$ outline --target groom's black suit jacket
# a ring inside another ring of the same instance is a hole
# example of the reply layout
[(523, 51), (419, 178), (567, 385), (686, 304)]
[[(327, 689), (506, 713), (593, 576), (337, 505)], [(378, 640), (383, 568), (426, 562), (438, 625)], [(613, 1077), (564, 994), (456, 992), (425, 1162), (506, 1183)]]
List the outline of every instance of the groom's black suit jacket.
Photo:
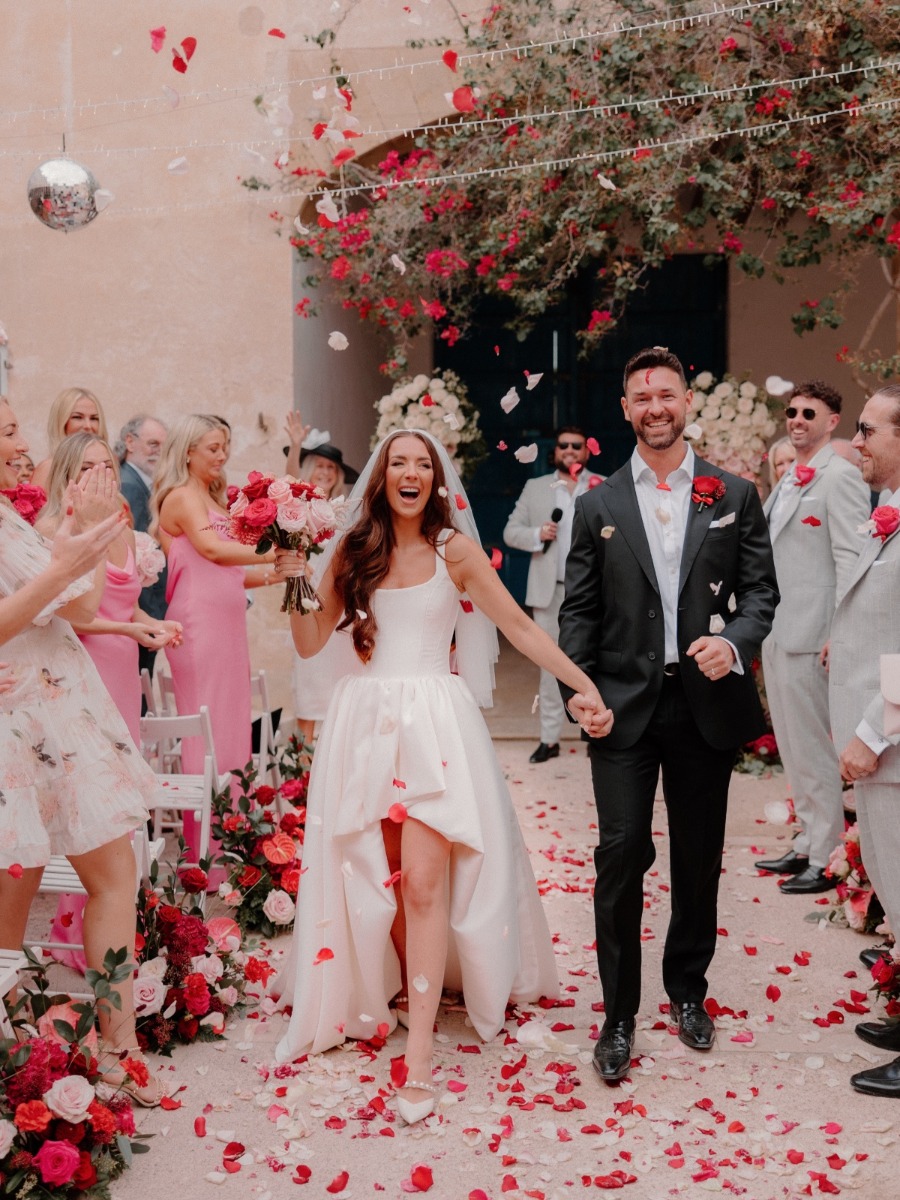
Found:
[[(765, 732), (765, 722), (750, 666), (769, 630), (779, 597), (767, 524), (753, 483), (723, 471), (697, 457), (694, 474), (719, 477), (725, 485), (725, 495), (710, 506), (690, 502), (680, 573), (677, 638), (681, 676), (687, 703), (702, 737), (720, 751), (737, 746)], [(566, 569), (565, 597), (560, 613), (560, 647), (594, 680), (606, 705), (613, 710), (615, 721), (605, 744), (612, 750), (634, 746), (646, 729), (659, 699), (665, 662), (664, 617), (650, 549), (641, 516), (630, 461), (598, 487), (581, 496), (575, 506), (572, 541)], [(708, 634), (714, 613), (726, 622), (722, 634), (738, 650), (745, 672), (710, 681), (684, 652), (695, 639)], [(734, 594), (736, 610), (729, 613), (728, 600)], [(573, 692), (562, 687), (566, 701)]]

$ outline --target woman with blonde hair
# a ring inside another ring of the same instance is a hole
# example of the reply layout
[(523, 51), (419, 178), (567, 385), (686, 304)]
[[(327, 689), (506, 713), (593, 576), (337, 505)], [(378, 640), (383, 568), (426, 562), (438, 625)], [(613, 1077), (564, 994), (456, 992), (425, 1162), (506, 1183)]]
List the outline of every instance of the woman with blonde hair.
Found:
[[(230, 539), (224, 471), (229, 452), (230, 431), (222, 420), (206, 413), (185, 416), (173, 425), (162, 448), (151, 497), (151, 533), (158, 538), (168, 558), (167, 615), (183, 626), (183, 643), (167, 650), (178, 712), (195, 713), (205, 704), (209, 710), (219, 771), (242, 769), (251, 757), (251, 718), (250, 667), (244, 589), (279, 582), (272, 568), (275, 554), (257, 555), (254, 549)], [(185, 739), (182, 755), (185, 772), (202, 774), (204, 750), (201, 739)], [(197, 847), (193, 820), (187, 820), (184, 834), (195, 858)]]
[(769, 448), (767, 458), (767, 468), (769, 487), (769, 492), (771, 493), (785, 472), (795, 459), (796, 453), (789, 437), (785, 435), (773, 442)]
[[(158, 621), (139, 609), (139, 595), (144, 583), (137, 567), (135, 533), (126, 524), (108, 550), (105, 565), (96, 569), (102, 577), (102, 594), (96, 615), (90, 620), (72, 619), (71, 624), (87, 651), (126, 724), (136, 747), (140, 745), (141, 690), (138, 663), (139, 645), (157, 650), (180, 641), (181, 628), (176, 621)], [(95, 466), (102, 465), (111, 473), (117, 492), (120, 485), (118, 464), (109, 444), (99, 436), (82, 431), (62, 439), (52, 456), (47, 501), (37, 522), (38, 531), (50, 539), (61, 524), (68, 485), (79, 480)], [(50, 940), (55, 943), (81, 945), (84, 898), (63, 893), (60, 898)], [(56, 959), (83, 972), (87, 963), (82, 951), (54, 950)]]
[(108, 441), (106, 422), (100, 402), (94, 393), (82, 387), (71, 387), (61, 391), (52, 404), (48, 415), (47, 428), (49, 455), (36, 466), (31, 482), (47, 491), (49, 484), (50, 466), (53, 453), (63, 439), (81, 431), (93, 433)]

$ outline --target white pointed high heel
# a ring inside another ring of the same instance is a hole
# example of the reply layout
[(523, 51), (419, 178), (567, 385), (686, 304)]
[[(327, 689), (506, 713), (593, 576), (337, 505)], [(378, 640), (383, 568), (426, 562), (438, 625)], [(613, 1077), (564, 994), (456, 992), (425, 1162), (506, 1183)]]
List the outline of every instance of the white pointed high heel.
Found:
[(438, 1090), (436, 1086), (424, 1082), (409, 1080), (404, 1084), (404, 1088), (413, 1088), (423, 1090), (432, 1094), (426, 1099), (418, 1102), (409, 1102), (397, 1093), (397, 1110), (407, 1124), (412, 1125), (424, 1119), (433, 1113), (435, 1108), (435, 1094)]

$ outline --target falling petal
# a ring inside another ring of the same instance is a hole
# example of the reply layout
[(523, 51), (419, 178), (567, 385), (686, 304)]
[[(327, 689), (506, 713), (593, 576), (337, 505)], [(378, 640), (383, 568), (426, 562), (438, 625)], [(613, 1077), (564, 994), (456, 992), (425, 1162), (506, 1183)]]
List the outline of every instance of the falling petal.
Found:
[(604, 526), (601, 530), (601, 537), (605, 539), (610, 539), (615, 531), (615, 526)]
[(364, 610), (357, 609), (356, 614), (357, 618), (362, 621), (366, 620), (368, 615)]
[(773, 800), (766, 803), (764, 810), (765, 817), (768, 822), (775, 825), (782, 825), (790, 823), (792, 819), (789, 807), (784, 800)]
[(521, 463), (530, 463), (535, 461), (538, 455), (538, 447), (536, 443), (532, 443), (528, 445), (520, 447), (514, 452), (514, 457)]
[(504, 451), (508, 448), (507, 444), (502, 440), (498, 443), (497, 447), (499, 450)]
[(8, 867), (7, 871), (10, 876), (15, 879), (21, 879), (24, 873), (24, 869), (22, 865), (18, 863), (14, 863)]
[(696, 423), (690, 423), (683, 431), (685, 437), (692, 440), (696, 440), (702, 437), (703, 431), (700, 425)]
[(429, 982), (423, 975), (417, 975), (412, 981), (413, 986), (420, 994), (424, 994), (429, 989)]
[(442, 56), (442, 60), (444, 63), (451, 71), (456, 72), (458, 59), (458, 55), (456, 51), (450, 50), (446, 50)]
[(613, 191), (616, 190), (616, 186), (607, 176), (598, 173), (596, 177), (599, 185), (605, 189)]
[(786, 380), (777, 375), (773, 375), (766, 378), (764, 386), (766, 390), (770, 395), (778, 397), (785, 395), (793, 390), (794, 385), (793, 382)]
[(709, 623), (709, 631), (711, 635), (719, 635), (725, 628), (725, 621), (718, 612), (711, 615)]
[(399, 255), (395, 254), (392, 254), (390, 260), (392, 266), (402, 275), (406, 273), (406, 265)]
[(446, 94), (449, 101), (456, 110), (463, 113), (473, 112), (476, 106), (476, 100), (479, 94), (479, 89), (466, 85), (462, 85), (449, 94)]
[(393, 886), (400, 881), (402, 874), (401, 870), (397, 870), (389, 877), (383, 881), (383, 885), (386, 889)]
[(493, 547), (491, 554), (491, 567), (498, 571), (503, 565), (503, 555), (499, 548)]
[(388, 819), (396, 823), (402, 823), (408, 817), (408, 812), (405, 805), (400, 802), (396, 802), (388, 808)]
[(444, 415), (443, 419), (444, 423), (448, 424), (452, 430), (458, 430), (461, 428), (461, 424), (455, 413), (449, 413)]
[(454, 494), (454, 499), (457, 510), (464, 511), (468, 506), (466, 499), (462, 496), (458, 494)]
[(166, 35), (166, 26), (161, 26), (154, 29), (150, 30), (151, 48), (155, 53), (159, 53), (164, 43)]
[(710, 587), (714, 594), (718, 597), (723, 581), (719, 581), (718, 583), (710, 583)]
[(168, 101), (171, 108), (176, 108), (180, 102), (180, 94), (173, 88), (167, 85), (163, 85), (162, 90), (164, 95)]
[(586, 441), (586, 445), (591, 455), (596, 456), (601, 453), (600, 446), (595, 437), (588, 437)]
[(170, 174), (177, 175), (187, 174), (189, 168), (188, 159), (184, 156), (179, 156), (169, 162), (167, 168)]
[(534, 715), (537, 711), (539, 707), (540, 703), (540, 697), (539, 693), (534, 696), (531, 708), (531, 714)]
[(507, 393), (500, 399), (500, 405), (504, 412), (508, 414), (520, 403), (520, 398), (515, 387), (509, 389)]
[(335, 225), (340, 220), (340, 216), (334, 200), (329, 194), (321, 198), (315, 205), (316, 211), (328, 222)]
[(328, 338), (328, 343), (329, 347), (336, 351), (343, 351), (347, 349), (349, 345), (349, 340), (341, 331), (332, 331)]
[(531, 391), (539, 384), (543, 377), (543, 373), (535, 373), (533, 374), (526, 372), (527, 379), (526, 386), (526, 390)]
[(101, 188), (96, 191), (94, 197), (96, 207), (98, 212), (102, 212), (114, 201), (115, 197), (113, 193), (107, 189)]
[(318, 101), (324, 99), (327, 93), (327, 85), (322, 85), (322, 86), (313, 90), (312, 95), (313, 99)]
[(658, 507), (655, 511), (655, 515), (662, 525), (668, 525), (671, 521), (671, 514), (666, 510)]
[(316, 966), (333, 959), (334, 955), (333, 951), (330, 948), (324, 947), (317, 953), (312, 965)]
[(286, 39), (286, 34), (279, 28), (275, 27), (268, 30), (268, 36), (282, 39)]

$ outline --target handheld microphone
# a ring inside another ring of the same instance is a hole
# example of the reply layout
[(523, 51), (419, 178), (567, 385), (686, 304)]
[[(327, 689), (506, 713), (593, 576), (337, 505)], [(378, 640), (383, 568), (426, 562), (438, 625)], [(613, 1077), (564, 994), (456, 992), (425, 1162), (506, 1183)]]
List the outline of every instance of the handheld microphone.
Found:
[[(550, 519), (554, 523), (558, 523), (563, 515), (563, 510), (557, 507), (552, 510)], [(548, 551), (552, 542), (548, 540), (544, 543), (542, 551), (545, 555)]]

